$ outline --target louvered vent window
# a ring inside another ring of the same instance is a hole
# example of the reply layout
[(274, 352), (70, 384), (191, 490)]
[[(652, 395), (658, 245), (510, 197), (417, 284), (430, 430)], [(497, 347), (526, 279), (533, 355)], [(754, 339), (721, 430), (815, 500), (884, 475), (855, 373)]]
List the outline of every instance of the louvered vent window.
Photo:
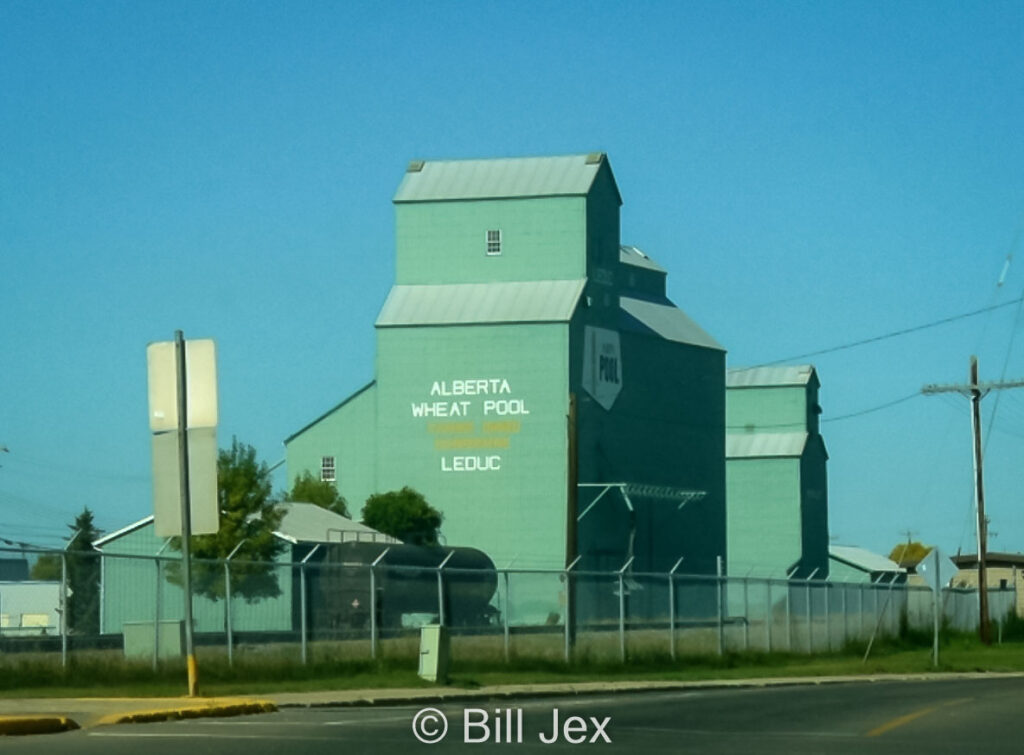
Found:
[(336, 475), (335, 456), (322, 456), (321, 473), (321, 481), (330, 482), (336, 482)]
[(486, 233), (486, 254), (489, 256), (496, 256), (502, 254), (501, 243), (501, 230), (488, 230)]

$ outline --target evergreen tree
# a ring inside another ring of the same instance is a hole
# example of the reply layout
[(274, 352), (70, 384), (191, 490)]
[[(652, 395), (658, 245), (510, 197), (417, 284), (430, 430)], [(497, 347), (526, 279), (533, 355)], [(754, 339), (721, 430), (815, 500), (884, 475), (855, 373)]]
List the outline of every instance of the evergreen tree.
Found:
[(99, 552), (91, 545), (102, 534), (95, 526), (93, 513), (87, 506), (68, 527), (71, 531), (66, 548), (68, 587), (67, 619), (69, 632), (92, 635), (99, 633), (100, 595), (101, 570)]

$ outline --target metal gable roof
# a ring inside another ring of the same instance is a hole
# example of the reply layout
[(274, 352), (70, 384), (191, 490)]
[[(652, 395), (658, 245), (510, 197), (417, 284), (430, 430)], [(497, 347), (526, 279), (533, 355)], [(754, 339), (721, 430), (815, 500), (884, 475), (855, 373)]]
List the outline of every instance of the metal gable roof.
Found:
[(376, 387), (376, 379), (356, 391), (307, 424), (297, 431), (288, 436), (283, 442), (287, 446), (291, 441), (334, 413), (367, 391)]
[[(273, 533), (276, 537), (291, 543), (307, 543), (359, 541), (393, 543), (401, 542), (394, 538), (314, 504), (301, 502), (281, 502), (277, 506), (285, 512), (278, 529)], [(94, 541), (92, 545), (98, 549), (111, 542), (144, 527), (152, 525), (154, 517), (150, 515), (142, 519)]]
[(399, 543), (397, 539), (335, 513), (315, 504), (299, 502), (282, 502), (277, 506), (285, 512), (279, 528), (273, 534), (292, 543), (318, 543), (359, 541), (393, 543)]
[(466, 160), (412, 161), (393, 199), (395, 203), (432, 201), (535, 197), (540, 196), (583, 196), (587, 194), (606, 159), (602, 152), (567, 156)]
[(423, 285), (399, 285), (393, 286), (376, 321), (376, 327), (390, 327), (424, 325), (463, 325), (508, 322), (566, 322), (571, 318), (586, 283), (585, 279), (543, 281)]
[(633, 246), (621, 245), (619, 259), (620, 263), (626, 264), (665, 274), (666, 270), (659, 265), (641, 250)]
[(815, 376), (815, 368), (811, 365), (798, 365), (794, 366), (766, 366), (746, 368), (731, 368), (727, 370), (726, 379), (726, 387), (770, 387), (807, 385)]
[(725, 349), (711, 336), (679, 308), (670, 303), (661, 303), (621, 296), (620, 303), (622, 310), (661, 337), (672, 341), (721, 351)]
[(740, 433), (726, 434), (726, 459), (743, 458), (799, 458), (803, 453), (809, 434), (805, 432), (792, 432), (788, 433)]
[(901, 572), (906, 571), (896, 563), (888, 558), (862, 548), (849, 546), (829, 545), (829, 552), (830, 557), (868, 572)]

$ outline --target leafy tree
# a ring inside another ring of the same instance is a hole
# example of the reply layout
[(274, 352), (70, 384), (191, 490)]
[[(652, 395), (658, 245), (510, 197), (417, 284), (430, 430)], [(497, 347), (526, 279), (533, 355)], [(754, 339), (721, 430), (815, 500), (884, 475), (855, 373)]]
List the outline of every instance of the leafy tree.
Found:
[(399, 491), (370, 495), (363, 509), (363, 523), (367, 526), (395, 537), (407, 544), (422, 545), (438, 545), (439, 529), (443, 519), (442, 513), (430, 506), (422, 494), (415, 490), (406, 486)]
[(928, 546), (917, 541), (898, 544), (890, 551), (889, 558), (903, 568), (913, 568), (932, 550), (932, 546)]
[[(224, 563), (217, 563), (235, 552), (230, 568), (232, 594), (251, 602), (281, 594), (273, 561), (284, 549), (286, 545), (272, 534), (280, 525), (283, 513), (272, 496), (271, 473), (266, 463), (257, 461), (255, 448), (233, 438), (231, 449), (220, 449), (218, 456), (218, 504), (220, 512), (220, 525), (217, 534), (194, 536), (190, 541), (193, 593), (205, 596), (215, 601), (225, 597)], [(168, 566), (168, 580), (175, 584), (182, 585), (181, 564), (173, 563)], [(180, 538), (173, 538), (171, 547), (181, 551)]]
[(317, 479), (308, 471), (304, 471), (295, 481), (288, 497), (291, 501), (312, 503), (342, 516), (348, 517), (347, 501), (339, 493), (333, 483)]
[(46, 553), (39, 556), (31, 568), (29, 576), (30, 580), (43, 581), (59, 581), (62, 577), (61, 559), (59, 555), (54, 553)]

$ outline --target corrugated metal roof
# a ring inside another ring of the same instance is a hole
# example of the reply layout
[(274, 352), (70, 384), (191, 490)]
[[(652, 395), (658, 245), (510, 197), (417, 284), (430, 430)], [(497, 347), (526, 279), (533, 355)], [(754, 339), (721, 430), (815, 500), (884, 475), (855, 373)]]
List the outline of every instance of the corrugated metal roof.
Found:
[(673, 305), (653, 302), (622, 296), (620, 300), (620, 306), (628, 314), (665, 339), (677, 342), (724, 351), (722, 346), (679, 308)]
[[(309, 542), (313, 543), (328, 542), (346, 542), (356, 540), (377, 542), (396, 543), (400, 541), (366, 526), (311, 503), (295, 502), (283, 502), (277, 505), (285, 512), (278, 529), (273, 533), (278, 537), (292, 543)], [(143, 527), (151, 525), (154, 517), (150, 515), (93, 542), (94, 547), (101, 548), (108, 543)]]
[(632, 246), (622, 245), (620, 248), (620, 262), (626, 264), (662, 273), (666, 273), (665, 269), (655, 262), (641, 250)]
[(423, 285), (399, 285), (393, 286), (376, 321), (376, 327), (388, 327), (418, 325), (453, 325), (510, 322), (564, 322), (571, 318), (586, 283), (586, 279), (521, 282)]
[(286, 446), (294, 439), (335, 412), (367, 391), (375, 387), (377, 380), (373, 380), (347, 397), (288, 437), (283, 441)]
[(829, 551), (830, 557), (835, 558), (857, 568), (870, 572), (900, 572), (905, 571), (899, 565), (888, 558), (859, 547), (834, 545), (829, 545)]
[(318, 543), (360, 541), (373, 542), (398, 543), (398, 540), (312, 503), (294, 502), (284, 502), (278, 505), (285, 513), (280, 525), (274, 534), (293, 543)]
[(103, 536), (92, 542), (93, 547), (100, 549), (106, 544), (145, 526), (153, 523), (154, 515), (149, 515), (131, 524)]
[(727, 370), (726, 379), (726, 387), (763, 387), (807, 385), (815, 373), (814, 365), (797, 365), (795, 366), (768, 366), (748, 368), (732, 368)]
[(791, 432), (789, 433), (734, 433), (726, 435), (726, 458), (755, 458), (788, 457), (796, 458), (801, 456), (805, 447), (809, 434), (805, 432)]
[(418, 161), (411, 163), (393, 199), (394, 203), (429, 201), (534, 197), (539, 196), (582, 196), (588, 193), (605, 158), (602, 152), (588, 155), (497, 159)]

